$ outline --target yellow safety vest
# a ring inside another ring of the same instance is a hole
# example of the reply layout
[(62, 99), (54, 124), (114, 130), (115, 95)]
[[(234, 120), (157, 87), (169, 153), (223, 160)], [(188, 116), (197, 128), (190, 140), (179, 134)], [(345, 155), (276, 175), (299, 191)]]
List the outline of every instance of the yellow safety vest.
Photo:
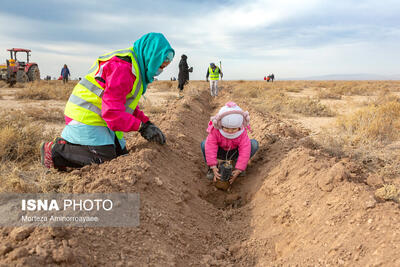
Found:
[(209, 67), (209, 76), (210, 80), (219, 80), (219, 68), (216, 66), (215, 70), (213, 71), (211, 67)]
[[(64, 114), (70, 118), (85, 124), (95, 126), (108, 126), (101, 116), (102, 98), (104, 90), (95, 79), (96, 75), (100, 67), (100, 62), (106, 61), (115, 56), (119, 56), (123, 57), (130, 56), (132, 63), (132, 72), (136, 77), (132, 90), (126, 97), (125, 110), (127, 112), (133, 114), (134, 111), (141, 97), (143, 90), (143, 85), (140, 71), (135, 52), (132, 48), (127, 48), (108, 53), (100, 56), (92, 66), (85, 77), (75, 86), (70, 96), (65, 109)], [(116, 131), (115, 133), (119, 139), (123, 139), (123, 132)], [(101, 76), (102, 69), (99, 73), (97, 76)]]

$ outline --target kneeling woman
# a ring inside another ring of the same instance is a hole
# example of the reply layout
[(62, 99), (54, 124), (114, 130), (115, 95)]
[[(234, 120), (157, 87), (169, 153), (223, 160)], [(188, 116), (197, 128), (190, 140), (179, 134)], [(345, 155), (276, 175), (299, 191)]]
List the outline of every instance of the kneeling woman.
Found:
[(70, 167), (77, 168), (94, 163), (99, 164), (127, 153), (123, 132), (139, 131), (145, 139), (163, 144), (166, 140), (164, 135), (160, 129), (150, 122), (149, 118), (139, 109), (138, 104), (140, 98), (144, 94), (149, 83), (153, 82), (155, 76), (159, 75), (172, 60), (174, 56), (174, 51), (165, 37), (159, 33), (150, 33), (143, 36), (134, 43), (132, 47), (115, 51), (101, 56), (97, 59), (87, 74), (75, 87), (66, 105), (65, 112), (66, 125), (60, 137), (53, 142), (43, 142), (40, 148), (42, 164), (48, 168), (53, 167), (60, 170)]

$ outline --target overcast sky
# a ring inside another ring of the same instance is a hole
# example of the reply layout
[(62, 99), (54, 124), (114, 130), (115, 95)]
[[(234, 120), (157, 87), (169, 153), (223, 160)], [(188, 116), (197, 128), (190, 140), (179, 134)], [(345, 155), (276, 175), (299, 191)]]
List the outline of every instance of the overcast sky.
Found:
[(168, 79), (172, 76), (177, 76), (179, 59), (184, 52), (188, 57), (188, 65), (195, 67), (190, 79), (204, 79), (209, 62), (222, 63), (222, 68), (226, 79), (261, 79), (268, 73), (274, 73), (277, 78), (298, 78), (319, 75), (369, 73), (393, 75), (400, 74), (399, 66), (400, 58), (400, 2), (393, 0), (372, 1), (368, 0), (257, 0), (250, 1), (238, 0), (163, 0), (149, 1), (121, 0), (117, 1), (67, 0), (15, 0), (13, 1), (2, 1), (0, 9), (0, 61), (4, 62), (8, 57), (7, 48), (16, 47), (32, 49), (32, 60), (39, 64), (42, 78), (46, 75), (59, 76), (63, 64), (68, 64), (73, 78), (84, 75), (98, 55), (118, 49), (130, 47), (136, 39), (148, 32), (162, 32), (167, 38), (176, 52), (173, 63), (160, 75), (160, 79)]

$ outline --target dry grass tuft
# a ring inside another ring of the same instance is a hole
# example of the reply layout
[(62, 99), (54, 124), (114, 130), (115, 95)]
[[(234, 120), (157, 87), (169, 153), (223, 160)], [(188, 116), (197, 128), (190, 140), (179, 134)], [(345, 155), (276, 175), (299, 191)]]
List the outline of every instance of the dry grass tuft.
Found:
[(283, 92), (279, 89), (266, 89), (262, 86), (251, 86), (249, 87), (242, 87), (242, 89), (235, 89), (234, 93), (237, 98), (251, 98), (255, 105), (256, 110), (262, 113), (268, 112), (287, 113), (294, 113), (301, 114), (307, 116), (316, 116), (320, 117), (327, 116), (334, 116), (334, 112), (332, 111), (326, 106), (320, 103), (319, 99), (290, 97)]
[(332, 92), (329, 90), (323, 89), (319, 89), (317, 94), (317, 98), (320, 99), (328, 99), (341, 100), (342, 98), (343, 97), (339, 94)]
[(328, 82), (326, 87), (331, 93), (339, 95), (348, 95), (346, 96), (355, 95), (373, 95), (378, 92), (385, 90), (392, 91), (398, 91), (400, 88), (399, 82), (395, 81), (341, 81), (337, 82)]
[(64, 121), (64, 113), (63, 109), (59, 108), (44, 108), (30, 107), (28, 108), (23, 110), (22, 112), (34, 120), (39, 120), (49, 122), (58, 122), (63, 123)]
[[(63, 182), (62, 175), (58, 174), (47, 173), (39, 163), (40, 159), (39, 146), (42, 141), (48, 141), (53, 140), (56, 135), (55, 131), (45, 131), (45, 125), (49, 120), (59, 120), (60, 113), (62, 118), (62, 112), (55, 112), (55, 109), (46, 110), (38, 108), (34, 109), (30, 108), (23, 111), (17, 110), (13, 110), (0, 113), (0, 163), (0, 192), (17, 192), (21, 193), (32, 192), (47, 192), (57, 190)], [(45, 122), (38, 121), (43, 119)], [(48, 117), (49, 114), (54, 117)], [(57, 117), (53, 115), (57, 113)]]
[(77, 82), (70, 82), (66, 84), (63, 84), (58, 81), (39, 81), (37, 82), (27, 83), (22, 89), (17, 91), (15, 95), (15, 99), (47, 100), (51, 99), (58, 100), (68, 100), (69, 97), (73, 89)]
[(1, 114), (0, 121), (0, 162), (13, 161), (17, 161), (32, 162), (39, 159), (38, 148), (41, 141), (53, 139), (54, 133), (44, 133), (44, 124), (36, 122), (24, 113), (17, 111), (13, 111), (13, 112)]
[(289, 100), (287, 104), (289, 108), (292, 113), (298, 113), (306, 116), (325, 117), (330, 117), (335, 116), (335, 114), (331, 109), (324, 105), (318, 100), (307, 97), (308, 98), (294, 98)]
[[(306, 82), (302, 81), (293, 81), (291, 82), (279, 82), (280, 83), (282, 87), (282, 89), (288, 92), (299, 93), (309, 86), (310, 85)], [(277, 82), (275, 82), (275, 83), (279, 83)]]
[(299, 93), (304, 90), (301, 88), (295, 87), (291, 87), (290, 88), (286, 88), (284, 89), (288, 92)]
[(361, 162), (371, 171), (385, 178), (392, 178), (400, 176), (400, 145), (400, 102), (396, 101), (385, 101), (380, 104), (367, 106), (360, 109), (351, 114), (345, 115), (338, 118), (336, 128), (330, 130), (326, 130), (325, 133), (317, 138), (317, 142), (329, 152), (336, 156), (342, 156), (346, 155)]
[(3, 165), (0, 168), (0, 192), (32, 193), (42, 193), (63, 191), (63, 187), (67, 182), (69, 180), (78, 178), (70, 173), (61, 173), (56, 171), (48, 172), (37, 162), (32, 163), (28, 166), (24, 166), (19, 163), (13, 162), (8, 162), (7, 167)]
[(238, 82), (232, 86), (234, 96), (238, 98), (260, 98), (267, 89), (265, 85), (264, 84), (252, 82), (252, 83), (247, 82), (247, 83), (242, 82)]
[(284, 104), (287, 103), (287, 102), (289, 98), (283, 93), (278, 91), (273, 91), (267, 96), (269, 97), (265, 96), (264, 97), (256, 100), (254, 105), (255, 109), (260, 112), (266, 114), (264, 113), (273, 112), (278, 113), (285, 112), (287, 109), (287, 105)]
[(383, 90), (379, 92), (375, 99), (369, 104), (377, 105), (381, 105), (390, 102), (399, 102), (400, 104), (400, 97), (397, 96), (393, 94), (387, 89), (383, 89)]
[(355, 144), (378, 141), (384, 143), (396, 141), (400, 136), (400, 103), (398, 102), (391, 101), (378, 106), (372, 105), (362, 108), (354, 113), (349, 115), (340, 117), (338, 120), (338, 125), (342, 132), (344, 132), (349, 137), (351, 142)]

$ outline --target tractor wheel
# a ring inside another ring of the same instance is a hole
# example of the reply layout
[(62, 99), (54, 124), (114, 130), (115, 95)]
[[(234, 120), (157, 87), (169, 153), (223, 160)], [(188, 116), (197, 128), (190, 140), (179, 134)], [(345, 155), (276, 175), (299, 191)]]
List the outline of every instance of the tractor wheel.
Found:
[(22, 70), (18, 70), (16, 80), (17, 78), (17, 82), (24, 83), (29, 81), (29, 79), (25, 72)]
[(28, 75), (29, 81), (33, 81), (40, 80), (40, 73), (39, 69), (37, 65), (34, 65), (30, 67), (27, 74)]

